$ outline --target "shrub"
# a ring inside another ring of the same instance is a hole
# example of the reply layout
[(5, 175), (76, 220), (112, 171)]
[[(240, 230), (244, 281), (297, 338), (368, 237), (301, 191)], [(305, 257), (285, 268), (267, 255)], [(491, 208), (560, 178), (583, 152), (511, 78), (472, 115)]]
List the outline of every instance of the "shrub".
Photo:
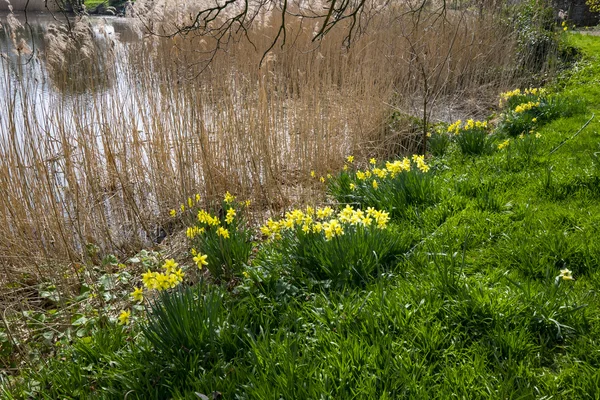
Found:
[(547, 69), (549, 63), (556, 59), (557, 50), (559, 46), (558, 38), (554, 33), (554, 15), (552, 7), (548, 1), (529, 0), (519, 3), (513, 10), (513, 18), (508, 23), (516, 27), (517, 37), (517, 50), (516, 55), (520, 68), (529, 73), (534, 72), (538, 73)]

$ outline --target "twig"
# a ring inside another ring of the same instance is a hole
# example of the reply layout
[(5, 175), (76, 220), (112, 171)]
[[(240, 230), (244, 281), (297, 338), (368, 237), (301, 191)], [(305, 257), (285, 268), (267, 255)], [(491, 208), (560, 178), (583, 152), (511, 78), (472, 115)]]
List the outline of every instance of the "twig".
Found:
[(553, 154), (555, 152), (561, 147), (568, 141), (574, 138), (582, 132), (585, 127), (590, 123), (595, 116), (594, 112), (591, 117), (575, 134), (570, 137), (565, 139), (557, 146), (552, 150), (550, 151), (549, 155)]

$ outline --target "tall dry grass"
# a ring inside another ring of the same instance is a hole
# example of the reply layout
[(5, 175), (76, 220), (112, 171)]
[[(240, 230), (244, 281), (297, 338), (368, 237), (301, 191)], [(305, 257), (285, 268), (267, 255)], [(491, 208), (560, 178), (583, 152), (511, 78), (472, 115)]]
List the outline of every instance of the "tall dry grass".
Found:
[[(236, 37), (206, 65), (205, 60), (214, 43), (210, 38), (194, 36), (163, 38), (152, 36), (125, 44), (107, 41), (93, 48), (75, 43), (54, 54), (52, 41), (74, 40), (56, 33), (47, 37), (47, 51), (35, 60), (49, 70), (47, 82), (34, 81), (24, 70), (37, 64), (17, 62), (0, 77), (6, 87), (0, 106), (7, 110), (0, 124), (0, 224), (4, 228), (0, 240), (0, 260), (6, 271), (34, 266), (41, 275), (55, 274), (54, 265), (79, 262), (86, 257), (86, 246), (91, 243), (104, 251), (127, 253), (177, 229), (168, 212), (197, 192), (207, 201), (220, 197), (227, 190), (242, 198), (253, 198), (255, 209), (279, 211), (293, 203), (315, 201), (324, 186), (309, 177), (311, 169), (321, 176), (340, 167), (346, 155), (391, 157), (397, 151), (418, 151), (421, 135), (413, 129), (390, 128), (389, 117), (393, 110), (431, 120), (462, 117), (490, 104), (498, 92), (516, 85), (513, 31), (493, 13), (449, 12), (442, 15), (424, 12), (419, 19), (399, 7), (371, 19), (367, 31), (348, 48), (342, 46), (344, 31), (334, 31), (322, 41), (313, 43), (314, 26), (289, 18), (286, 46), (275, 46), (258, 66), (275, 33), (279, 22), (276, 17), (249, 32), (249, 39)], [(51, 87), (42, 107), (35, 86), (42, 84)], [(11, 71), (22, 69), (16, 80)]]

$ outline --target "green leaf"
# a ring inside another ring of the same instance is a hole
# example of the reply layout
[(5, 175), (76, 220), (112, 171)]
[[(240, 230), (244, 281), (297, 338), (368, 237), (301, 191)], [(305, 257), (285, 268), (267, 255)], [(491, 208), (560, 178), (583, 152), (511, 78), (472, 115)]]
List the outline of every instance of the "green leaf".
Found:
[(80, 317), (71, 323), (74, 326), (78, 326), (86, 324), (88, 322), (88, 318), (86, 316), (82, 316)]
[(106, 274), (108, 275), (103, 275), (99, 280), (99, 284), (106, 290), (111, 290), (115, 288), (116, 284), (116, 280), (114, 276), (110, 275)]
[(54, 332), (52, 331), (47, 331), (42, 334), (43, 338), (49, 341), (51, 341), (54, 337)]

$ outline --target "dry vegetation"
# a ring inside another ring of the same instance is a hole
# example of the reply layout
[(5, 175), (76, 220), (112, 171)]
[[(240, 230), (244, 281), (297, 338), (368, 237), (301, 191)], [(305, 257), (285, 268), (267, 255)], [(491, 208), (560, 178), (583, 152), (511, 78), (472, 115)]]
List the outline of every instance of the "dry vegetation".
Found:
[[(256, 209), (279, 211), (294, 203), (312, 201), (321, 187), (309, 178), (311, 169), (321, 175), (340, 167), (346, 154), (391, 157), (393, 152), (418, 150), (423, 131), (412, 127), (406, 131), (390, 125), (390, 114), (398, 112), (434, 122), (483, 111), (498, 92), (518, 84), (512, 28), (501, 22), (499, 12), (406, 13), (400, 8), (375, 16), (349, 49), (342, 45), (345, 32), (333, 30), (321, 41), (313, 42), (314, 27), (288, 16), (286, 46), (275, 46), (258, 66), (277, 33), (277, 18), (250, 29), (247, 37), (231, 37), (227, 46), (217, 53), (207, 67), (206, 60), (215, 44), (211, 38), (191, 35), (168, 38), (153, 36), (127, 43), (96, 39), (95, 47), (81, 45), (93, 37), (85, 32), (74, 38), (56, 29), (48, 35), (46, 50), (38, 59), (49, 71), (50, 84), (63, 95), (47, 94), (47, 106), (40, 105), (38, 82), (22, 71), (39, 67), (38, 61), (26, 63), (27, 55), (5, 57), (3, 84), (7, 89), (0, 101), (5, 116), (0, 123), (0, 224), (5, 228), (0, 239), (0, 262), (7, 268), (38, 267), (38, 274), (48, 274), (46, 267), (69, 261), (75, 263), (85, 257), (86, 244), (92, 243), (105, 250), (126, 252), (156, 239), (161, 228), (170, 234), (174, 229), (167, 213), (190, 195), (199, 192), (207, 202), (228, 190), (244, 198), (252, 198)], [(55, 46), (52, 41), (77, 40), (70, 46)], [(460, 109), (475, 98), (477, 107)]]

